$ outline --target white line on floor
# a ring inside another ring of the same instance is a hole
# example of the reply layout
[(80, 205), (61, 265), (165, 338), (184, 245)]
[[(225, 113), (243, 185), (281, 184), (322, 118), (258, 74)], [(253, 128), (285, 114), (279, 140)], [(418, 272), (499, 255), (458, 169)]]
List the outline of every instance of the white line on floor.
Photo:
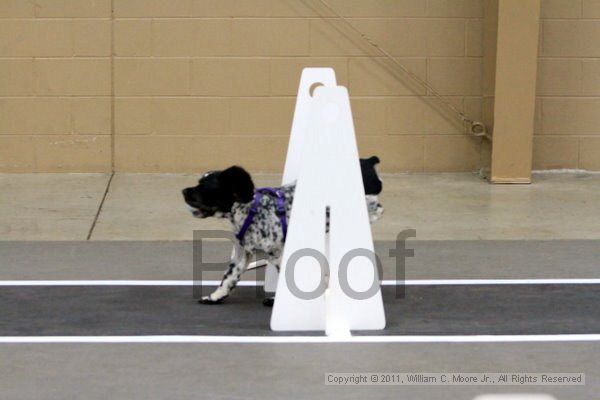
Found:
[[(216, 280), (192, 281), (194, 280), (0, 280), (0, 286), (191, 286), (195, 284), (205, 286), (216, 286), (220, 284), (220, 281)], [(432, 279), (422, 280), (382, 280), (380, 285), (389, 286), (405, 285), (410, 286), (437, 285), (532, 285), (567, 284), (571, 285), (578, 284), (600, 284), (600, 279)], [(248, 281), (239, 281), (238, 286), (262, 286), (264, 281)]]
[(527, 342), (579, 342), (600, 341), (600, 334), (559, 334), (557, 335), (467, 335), (439, 336), (435, 335), (423, 336), (354, 336), (338, 338), (333, 338), (325, 336), (197, 336), (189, 335), (155, 336), (12, 336), (0, 337), (0, 344), (29, 344), (76, 343), (254, 343), (258, 344), (265, 343), (504, 343)]

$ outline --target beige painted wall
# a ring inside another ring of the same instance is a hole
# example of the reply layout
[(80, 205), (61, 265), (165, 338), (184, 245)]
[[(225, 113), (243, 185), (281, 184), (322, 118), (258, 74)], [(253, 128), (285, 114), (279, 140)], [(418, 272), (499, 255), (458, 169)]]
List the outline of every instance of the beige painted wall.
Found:
[(0, 85), (0, 171), (18, 172), (41, 171), (106, 171), (111, 169), (111, 12), (110, 1), (76, 0), (67, 1), (53, 0), (0, 0)]
[[(424, 89), (408, 82), (405, 77), (394, 79), (386, 62), (376, 57), (364, 43), (320, 17), (325, 12), (315, 0), (112, 0), (92, 0), (0, 0), (0, 171), (107, 171), (114, 167), (118, 171), (194, 171), (239, 163), (257, 171), (281, 171), (299, 75), (303, 66), (334, 66), (340, 83), (349, 86), (361, 153), (381, 155), (385, 171), (473, 171), (480, 165), (481, 141), (463, 136), (461, 126), (441, 108), (417, 96), (426, 94)], [(425, 78), (470, 114), (478, 116), (481, 106), (481, 34), (482, 2), (478, 0), (329, 0), (332, 5), (373, 37), (414, 72)]]
[(534, 139), (533, 164), (534, 169), (562, 168), (579, 168), (600, 171), (600, 0), (547, 0), (542, 2), (541, 14), (542, 18), (539, 55), (535, 134)]
[[(167, 172), (196, 171), (239, 163), (255, 171), (281, 171), (300, 70), (306, 66), (334, 66), (340, 82), (349, 87), (360, 149), (364, 155), (380, 154), (384, 171), (473, 171), (488, 162), (489, 149), (478, 139), (463, 136), (461, 125), (426, 95), (426, 91), (401, 76), (394, 78), (388, 63), (347, 31), (320, 16), (328, 13), (313, 0), (43, 0), (0, 0), (0, 171), (120, 171)], [(482, 32), (483, 0), (327, 0), (418, 75), (427, 80), (472, 117), (481, 119), (482, 89)], [(589, 96), (594, 89), (592, 82), (596, 46), (585, 38), (593, 34), (596, 21), (581, 20), (581, 15), (600, 15), (593, 1), (545, 1), (542, 10), (543, 20), (539, 109), (534, 150), (534, 168), (569, 166), (575, 151), (579, 167), (600, 169), (600, 136), (591, 119), (598, 118), (592, 98), (574, 99), (571, 86), (573, 63), (581, 66), (580, 96)], [(553, 110), (561, 100), (585, 117), (574, 122), (558, 118)], [(558, 85), (548, 85), (548, 63), (561, 63), (558, 74), (568, 71)], [(580, 27), (564, 31), (553, 24), (573, 23)], [(575, 19), (572, 2), (580, 5), (579, 12)], [(565, 44), (574, 38), (581, 44), (574, 47)], [(567, 124), (575, 123), (584, 125), (577, 130)]]

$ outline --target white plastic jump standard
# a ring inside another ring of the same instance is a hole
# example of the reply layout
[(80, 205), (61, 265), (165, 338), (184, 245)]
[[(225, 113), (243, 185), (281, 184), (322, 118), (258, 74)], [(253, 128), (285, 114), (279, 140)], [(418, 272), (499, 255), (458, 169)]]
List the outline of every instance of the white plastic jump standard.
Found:
[[(314, 85), (323, 85), (329, 87), (334, 87), (337, 85), (335, 71), (331, 68), (304, 68), (302, 72), (298, 91), (285, 164), (282, 181), (282, 185), (292, 183), (298, 179), (300, 170), (304, 157), (304, 145), (306, 137), (306, 127), (308, 120), (308, 115), (312, 98), (311, 91)], [(278, 275), (276, 268), (272, 265), (267, 265), (265, 275), (264, 291), (269, 292), (275, 292), (277, 287)]]
[[(290, 168), (287, 177), (293, 177), (296, 168), (298, 174), (295, 194), (271, 320), (271, 329), (278, 331), (324, 330), (330, 336), (348, 336), (351, 330), (377, 330), (385, 328), (385, 317), (373, 251), (373, 244), (366, 205), (348, 93), (346, 87), (325, 85), (316, 88), (307, 102), (309, 106), (304, 122), (298, 122), (298, 103), (294, 120), (297, 129), (292, 135), (288, 157), (293, 153), (296, 161), (285, 163)], [(329, 266), (328, 290), (323, 290), (322, 267), (314, 256), (315, 252)], [(329, 235), (325, 230), (327, 208), (330, 212)], [(307, 297), (311, 291), (317, 294)], [(296, 143), (292, 149), (292, 140)]]

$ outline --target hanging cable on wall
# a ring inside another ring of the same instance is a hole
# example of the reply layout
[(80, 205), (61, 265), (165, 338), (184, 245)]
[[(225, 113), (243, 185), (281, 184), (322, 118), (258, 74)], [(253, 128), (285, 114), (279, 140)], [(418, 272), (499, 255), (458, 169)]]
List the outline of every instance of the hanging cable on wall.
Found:
[(474, 136), (483, 137), (491, 141), (492, 139), (483, 123), (470, 118), (448, 101), (434, 88), (424, 80), (409, 70), (399, 62), (367, 35), (354, 26), (349, 20), (340, 14), (324, 0), (317, 0), (331, 12), (338, 21), (341, 21), (371, 46), (375, 49), (404, 73), (410, 77), (414, 81), (426, 89), (465, 124), (469, 133)]

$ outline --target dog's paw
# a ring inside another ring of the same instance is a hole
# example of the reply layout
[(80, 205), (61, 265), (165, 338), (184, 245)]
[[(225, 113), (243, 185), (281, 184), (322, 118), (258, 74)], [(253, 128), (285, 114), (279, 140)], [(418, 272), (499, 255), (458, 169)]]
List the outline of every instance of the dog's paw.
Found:
[(213, 299), (209, 296), (204, 296), (198, 301), (200, 304), (213, 305), (220, 304), (225, 300), (227, 296), (219, 298), (220, 299)]
[(275, 297), (268, 297), (263, 300), (263, 306), (270, 307), (272, 307), (274, 304)]

